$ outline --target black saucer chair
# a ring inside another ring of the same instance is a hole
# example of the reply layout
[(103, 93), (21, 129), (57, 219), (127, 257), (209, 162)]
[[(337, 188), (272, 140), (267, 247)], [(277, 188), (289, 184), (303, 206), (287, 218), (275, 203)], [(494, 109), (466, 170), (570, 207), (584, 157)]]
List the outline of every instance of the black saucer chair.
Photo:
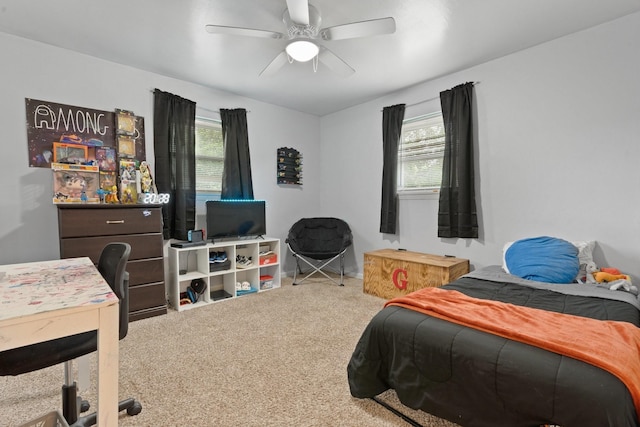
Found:
[[(352, 244), (352, 233), (348, 224), (341, 219), (329, 217), (316, 217), (314, 218), (304, 218), (299, 220), (290, 228), (286, 242), (296, 261), (296, 269), (294, 273), (293, 285), (299, 284), (318, 272), (338, 285), (343, 286), (344, 268), (344, 254)], [(340, 275), (340, 283), (322, 270), (326, 270)], [(300, 260), (313, 269), (303, 273), (300, 265)], [(335, 261), (339, 261), (339, 271), (329, 264)], [(307, 275), (300, 281), (296, 281), (298, 273)]]
[[(79, 418), (79, 414), (89, 409), (88, 403), (77, 396), (77, 384), (72, 378), (72, 364), (73, 360), (97, 350), (97, 331), (90, 331), (70, 336), (0, 352), (0, 376), (18, 375), (38, 370), (65, 362), (65, 383), (62, 387), (62, 405), (64, 418), (70, 426), (77, 427), (92, 426), (96, 424), (97, 413), (93, 413)], [(97, 268), (119, 299), (119, 339), (123, 339), (128, 334), (129, 290), (128, 274), (126, 267), (131, 251), (129, 243), (108, 243), (101, 253)], [(138, 415), (142, 409), (141, 403), (130, 398), (119, 402), (119, 411), (126, 410), (129, 415)]]

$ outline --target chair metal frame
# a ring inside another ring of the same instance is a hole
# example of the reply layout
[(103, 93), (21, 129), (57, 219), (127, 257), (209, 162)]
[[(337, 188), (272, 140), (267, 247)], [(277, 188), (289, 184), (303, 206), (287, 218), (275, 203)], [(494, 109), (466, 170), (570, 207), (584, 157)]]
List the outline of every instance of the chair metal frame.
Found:
[[(344, 255), (352, 243), (351, 229), (346, 222), (340, 219), (328, 217), (320, 217), (316, 218), (304, 218), (295, 223), (289, 231), (289, 234), (286, 240), (287, 246), (296, 261), (296, 269), (294, 270), (293, 285), (297, 285), (314, 275), (319, 273), (337, 285), (344, 286)], [(329, 253), (315, 254), (306, 251), (298, 250), (292, 247), (291, 241), (296, 239), (292, 232), (298, 227), (298, 225), (308, 221), (324, 221), (337, 223), (344, 228), (345, 233), (342, 237), (343, 241), (339, 252), (333, 251)], [(306, 263), (313, 270), (303, 272), (299, 261)], [(330, 276), (323, 269), (340, 275), (340, 282)], [(339, 259), (339, 269), (337, 270), (330, 264)], [(299, 281), (297, 281), (298, 274), (307, 274)]]
[[(293, 285), (298, 285), (315, 274), (319, 273), (339, 286), (344, 286), (343, 280), (344, 276), (344, 255), (348, 248), (346, 248), (336, 256), (327, 260), (315, 260), (310, 258), (306, 258), (302, 255), (295, 252), (287, 242), (287, 245), (293, 256), (296, 260), (296, 269), (294, 270)], [(310, 272), (303, 272), (300, 266), (300, 259), (314, 270)], [(323, 269), (328, 269), (337, 274), (340, 274), (340, 280), (339, 282), (335, 279), (327, 274)], [(329, 265), (330, 263), (339, 258), (340, 266), (338, 270)], [(299, 281), (296, 281), (298, 273), (307, 275)]]

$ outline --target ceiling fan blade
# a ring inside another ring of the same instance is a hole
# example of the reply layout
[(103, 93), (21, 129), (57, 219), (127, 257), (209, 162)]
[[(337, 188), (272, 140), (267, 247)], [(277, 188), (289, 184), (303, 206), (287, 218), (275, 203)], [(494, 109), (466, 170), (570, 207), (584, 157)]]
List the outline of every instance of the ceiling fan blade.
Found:
[(335, 54), (328, 49), (324, 47), (320, 53), (319, 52), (318, 60), (328, 67), (332, 71), (338, 74), (346, 77), (354, 73), (356, 71), (344, 61)]
[(307, 0), (286, 0), (288, 10), (290, 18), (294, 23), (301, 25), (309, 25), (309, 5)]
[(283, 51), (275, 57), (265, 68), (261, 71), (260, 76), (270, 76), (274, 74), (288, 62), (286, 51)]
[(383, 18), (346, 24), (331, 27), (320, 30), (320, 36), (325, 40), (338, 40), (394, 33), (396, 29), (395, 20), (391, 17)]
[(215, 25), (206, 25), (205, 28), (207, 32), (214, 34), (220, 34), (238, 36), (245, 36), (254, 37), (269, 38), (278, 39), (283, 38), (284, 35), (282, 33), (265, 30), (253, 29), (239, 27), (235, 27)]

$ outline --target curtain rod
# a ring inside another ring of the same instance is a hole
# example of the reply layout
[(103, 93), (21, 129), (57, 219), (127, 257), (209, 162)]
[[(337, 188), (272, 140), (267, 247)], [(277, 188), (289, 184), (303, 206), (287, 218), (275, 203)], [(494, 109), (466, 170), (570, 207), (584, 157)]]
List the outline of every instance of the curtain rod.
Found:
[[(439, 99), (441, 97), (437, 96), (435, 97), (434, 97), (416, 102), (411, 104), (407, 104), (406, 103), (405, 108), (407, 108), (415, 106), (428, 102)], [(472, 82), (472, 83), (474, 86), (480, 84), (480, 82), (478, 81), (476, 82)], [(381, 112), (384, 110), (380, 110)]]
[[(203, 111), (211, 112), (219, 114), (220, 112), (220, 110), (214, 110), (202, 107), (199, 107), (196, 102), (196, 109), (199, 109)], [(246, 110), (247, 113), (249, 113), (252, 111), (250, 110)], [(238, 109), (236, 108), (231, 108), (234, 109)], [(237, 107), (240, 108), (242, 107)]]
[(215, 113), (219, 114), (219, 110), (214, 110), (202, 107), (199, 107), (196, 103), (196, 110), (199, 110), (209, 112)]
[[(219, 114), (219, 110), (214, 110), (199, 106), (196, 102), (196, 109), (200, 109), (204, 111), (210, 112), (217, 113)], [(153, 93), (155, 92), (155, 89), (151, 89), (150, 92)], [(234, 108), (230, 108), (232, 109), (243, 108), (241, 107), (236, 107)], [(249, 113), (252, 111), (250, 110), (246, 110), (247, 113)], [(177, 94), (176, 96), (178, 96)]]
[(415, 106), (425, 103), (435, 100), (437, 100), (441, 97), (437, 96), (435, 97), (434, 97), (420, 101), (411, 104), (407, 104), (406, 103), (405, 108), (409, 108)]

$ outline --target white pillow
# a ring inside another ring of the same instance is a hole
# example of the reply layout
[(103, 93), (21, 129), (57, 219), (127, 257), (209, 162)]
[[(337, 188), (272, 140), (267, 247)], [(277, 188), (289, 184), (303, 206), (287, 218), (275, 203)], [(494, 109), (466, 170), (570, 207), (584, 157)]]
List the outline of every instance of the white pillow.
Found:
[(578, 282), (582, 282), (586, 275), (586, 264), (593, 261), (593, 251), (595, 247), (596, 241), (577, 241), (571, 243), (578, 248), (579, 252), (578, 255), (580, 267), (578, 274), (575, 281)]
[[(586, 274), (586, 264), (593, 261), (593, 251), (596, 245), (596, 241), (575, 241), (571, 243), (579, 250), (578, 256), (580, 267), (580, 269), (576, 278), (576, 281), (581, 280)], [(502, 268), (506, 273), (510, 273), (505, 260), (505, 255), (509, 247), (515, 242), (511, 241), (504, 244), (502, 254)]]
[(507, 266), (505, 255), (510, 246), (515, 242), (513, 241), (509, 241), (511, 242), (506, 242), (503, 247), (502, 254), (502, 268), (505, 272), (510, 274), (510, 272)]
[(593, 261), (593, 251), (595, 247), (596, 241), (576, 241), (571, 243), (577, 247), (579, 251), (578, 256), (581, 267), (586, 264)]

